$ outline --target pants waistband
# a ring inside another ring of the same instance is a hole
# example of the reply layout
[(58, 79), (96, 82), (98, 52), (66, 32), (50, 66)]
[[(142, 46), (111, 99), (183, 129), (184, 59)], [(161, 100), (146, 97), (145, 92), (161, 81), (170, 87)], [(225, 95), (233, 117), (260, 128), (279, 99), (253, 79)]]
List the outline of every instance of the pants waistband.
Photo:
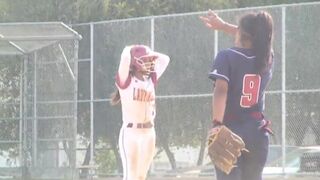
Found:
[(261, 120), (264, 119), (264, 116), (262, 112), (251, 112), (247, 114), (242, 114), (240, 117), (234, 114), (225, 114), (224, 119), (225, 120), (236, 120), (244, 116), (248, 117), (248, 116), (252, 118), (257, 120)]
[[(249, 113), (241, 116), (248, 116), (255, 120), (260, 121), (261, 119), (261, 126), (260, 124), (259, 129), (262, 129), (268, 132), (269, 134), (274, 135), (273, 131), (272, 130), (269, 126), (271, 125), (271, 121), (264, 118), (264, 116), (262, 112), (251, 112)], [(239, 117), (237, 115), (231, 114), (227, 114), (224, 116), (224, 120), (237, 120)]]
[(128, 128), (136, 128), (140, 129), (151, 128), (153, 127), (153, 125), (149, 120), (148, 122), (142, 123), (129, 123), (125, 126)]

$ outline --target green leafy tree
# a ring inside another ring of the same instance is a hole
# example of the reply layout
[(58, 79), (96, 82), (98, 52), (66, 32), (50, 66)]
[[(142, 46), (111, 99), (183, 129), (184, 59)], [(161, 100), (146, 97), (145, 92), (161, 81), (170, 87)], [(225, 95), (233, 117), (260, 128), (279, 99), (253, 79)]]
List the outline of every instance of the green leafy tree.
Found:
[[(20, 113), (19, 99), (20, 97), (20, 63), (18, 63), (19, 58), (17, 58), (14, 56), (2, 56), (0, 59), (0, 95), (1, 93), (0, 100), (0, 125), (1, 129), (0, 134), (0, 140), (5, 141), (19, 141), (19, 121), (15, 119), (18, 118)], [(9, 152), (8, 157), (8, 161), (13, 162), (19, 154), (18, 144), (7, 143), (7, 144), (2, 143), (0, 146), (0, 153)]]
[(14, 22), (37, 21), (62, 21), (69, 24), (77, 21), (79, 12), (78, 7), (77, 0), (66, 0), (62, 1), (58, 0), (48, 0), (44, 1), (40, 0), (7, 0), (3, 6), (6, 6), (5, 18), (1, 21), (8, 22)]
[[(0, 2), (0, 22), (46, 21), (62, 21), (68, 24), (127, 18), (190, 12), (201, 11), (205, 11), (208, 9), (238, 8), (245, 7), (287, 3), (312, 2), (307, 0), (272, 0), (270, 1), (258, 0), (174, 0), (103, 0), (4, 0)], [(205, 130), (207, 124), (206, 120), (195, 120), (191, 118), (185, 118), (182, 114), (172, 120), (171, 116), (165, 117), (164, 115), (156, 118), (159, 119), (157, 132), (159, 132), (159, 144), (166, 152), (171, 162), (172, 168), (176, 168), (174, 156), (170, 149), (171, 146), (195, 146), (201, 144), (202, 149), (199, 153), (199, 159), (198, 164), (201, 164), (203, 153)], [(115, 155), (119, 167), (121, 163), (117, 151), (118, 129), (120, 126), (120, 110), (116, 113), (111, 111), (103, 113), (95, 119), (95, 142), (101, 139), (110, 144), (111, 148)], [(1, 65), (0, 79), (3, 85), (0, 87), (2, 97), (1, 101), (10, 101), (18, 98), (19, 68), (10, 63)], [(82, 136), (89, 139), (90, 132), (89, 123), (90, 116), (88, 106), (85, 111), (79, 112), (79, 118), (78, 129)], [(116, 51), (112, 48), (120, 49), (125, 40), (118, 36), (115, 41), (109, 36), (104, 39), (114, 41), (114, 46), (106, 48), (105, 44), (98, 44), (95, 52), (106, 52), (104, 58)], [(11, 124), (1, 124), (1, 127), (8, 127), (0, 132), (0, 137), (6, 137), (13, 134), (15, 138), (18, 125)], [(177, 112), (190, 112), (194, 111), (194, 107), (186, 106), (182, 103), (175, 107)], [(187, 52), (191, 52), (194, 48), (194, 44), (190, 43), (189, 46), (185, 43), (183, 49), (178, 47), (174, 50), (183, 54), (188, 47)], [(184, 39), (186, 37), (181, 37), (183, 33), (174, 34), (174, 31), (162, 35), (176, 40), (178, 38)], [(18, 107), (11, 109), (1, 109), (1, 114), (14, 114), (18, 113)], [(304, 39), (303, 33), (306, 29), (300, 27), (294, 29), (302, 31), (296, 33), (302, 36), (295, 36), (299, 41)], [(114, 68), (104, 68), (106, 64), (101, 64), (99, 72), (115, 72)], [(297, 55), (293, 54), (287, 57), (300, 57), (293, 60), (298, 61), (304, 58), (301, 53)], [(103, 81), (110, 74), (102, 74), (99, 80)], [(192, 57), (191, 60), (184, 61), (196, 67), (192, 60), (198, 57)], [(287, 44), (295, 44), (296, 40), (289, 40)], [(138, 36), (130, 40), (137, 41), (142, 38)], [(111, 88), (103, 86), (101, 92)], [(165, 109), (165, 105), (160, 105), (158, 109), (161, 113), (161, 106)], [(288, 19), (289, 22), (295, 20), (296, 16), (291, 16), (295, 19)], [(169, 123), (173, 123), (171, 127), (165, 128)], [(170, 77), (178, 76), (173, 72)], [(112, 115), (105, 119), (105, 114)], [(309, 22), (302, 19), (298, 22)], [(311, 19), (303, 16), (298, 18)], [(113, 62), (115, 67), (118, 59)], [(119, 30), (110, 28), (109, 30), (117, 31)], [(109, 59), (116, 60), (115, 56)], [(105, 109), (111, 109), (105, 105)], [(11, 72), (7, 71), (9, 66)], [(184, 26), (179, 30), (183, 31)], [(206, 43), (205, 47), (210, 46)], [(103, 108), (99, 111), (104, 112)], [(307, 31), (313, 31), (312, 28)], [(99, 161), (103, 159), (99, 157)], [(293, 78), (297, 76), (292, 75)], [(193, 38), (199, 38), (195, 36)], [(170, 53), (176, 53), (167, 51)], [(175, 90), (174, 88), (169, 90)]]

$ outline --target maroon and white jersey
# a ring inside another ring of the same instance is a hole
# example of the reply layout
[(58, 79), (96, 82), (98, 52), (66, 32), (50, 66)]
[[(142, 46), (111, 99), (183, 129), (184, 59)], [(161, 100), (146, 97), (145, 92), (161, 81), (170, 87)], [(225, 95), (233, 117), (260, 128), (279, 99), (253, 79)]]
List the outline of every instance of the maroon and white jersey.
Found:
[(127, 87), (123, 86), (119, 86), (118, 82), (116, 83), (120, 93), (121, 98), (122, 112), (122, 118), (124, 123), (140, 123), (149, 121), (153, 122), (155, 115), (155, 90), (154, 83), (151, 78), (146, 78), (144, 81), (139, 79), (134, 76), (129, 75), (127, 83), (128, 81)]
[(120, 93), (122, 109), (122, 117), (123, 123), (141, 123), (149, 121), (153, 122), (156, 114), (155, 101), (155, 86), (159, 78), (165, 70), (170, 60), (170, 59), (167, 55), (155, 52), (158, 57), (156, 61), (155, 68), (155, 72), (151, 72), (150, 76), (145, 76), (143, 81), (134, 76), (129, 73), (131, 61), (130, 50), (132, 46), (127, 46), (123, 51), (121, 57), (118, 73), (116, 77), (116, 85)]

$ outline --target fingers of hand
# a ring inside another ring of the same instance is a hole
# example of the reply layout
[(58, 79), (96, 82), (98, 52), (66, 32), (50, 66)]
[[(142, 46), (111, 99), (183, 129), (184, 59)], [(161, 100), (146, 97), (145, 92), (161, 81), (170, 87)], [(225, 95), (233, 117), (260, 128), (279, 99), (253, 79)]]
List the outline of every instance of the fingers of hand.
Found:
[(210, 21), (214, 19), (218, 18), (217, 14), (211, 10), (209, 10), (207, 14), (203, 16), (200, 16), (200, 19), (208, 21)]
[(211, 129), (210, 128), (209, 135), (210, 136), (216, 135), (219, 131), (220, 131), (221, 127), (217, 126), (218, 127), (215, 127)]
[(208, 24), (210, 21), (207, 17), (203, 16), (199, 16), (200, 20), (201, 20), (206, 24)]
[(199, 16), (199, 18), (202, 22), (206, 23), (206, 17), (202, 16)]
[(217, 16), (217, 15), (213, 10), (209, 9), (208, 14), (208, 16), (216, 18)]
[(205, 25), (210, 28), (213, 26), (209, 23), (206, 23)]

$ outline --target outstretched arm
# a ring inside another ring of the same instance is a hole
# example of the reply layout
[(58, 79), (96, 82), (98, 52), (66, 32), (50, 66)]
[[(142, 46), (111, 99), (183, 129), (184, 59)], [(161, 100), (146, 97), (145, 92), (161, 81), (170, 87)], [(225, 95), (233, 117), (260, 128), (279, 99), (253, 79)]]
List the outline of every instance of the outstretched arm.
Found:
[(215, 30), (219, 30), (234, 36), (236, 34), (237, 30), (237, 26), (232, 24), (230, 24), (226, 22), (213, 11), (209, 9), (207, 15), (198, 17), (205, 23), (205, 25), (209, 28)]

